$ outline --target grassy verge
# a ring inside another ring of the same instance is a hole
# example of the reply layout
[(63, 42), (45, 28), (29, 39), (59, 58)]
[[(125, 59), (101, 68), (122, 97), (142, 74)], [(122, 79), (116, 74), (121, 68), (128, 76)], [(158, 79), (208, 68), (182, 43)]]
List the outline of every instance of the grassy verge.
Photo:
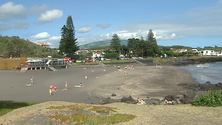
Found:
[(178, 60), (175, 58), (153, 58), (153, 62), (156, 63), (161, 63), (168, 62), (172, 62)]
[(121, 63), (132, 62), (136, 62), (132, 59), (128, 59), (126, 60), (114, 60), (106, 61), (102, 61), (102, 63), (106, 64), (110, 64)]
[(7, 101), (0, 101), (0, 116), (1, 116), (9, 112), (10, 112), (15, 109), (23, 107), (33, 105), (38, 103), (28, 102), (21, 102)]

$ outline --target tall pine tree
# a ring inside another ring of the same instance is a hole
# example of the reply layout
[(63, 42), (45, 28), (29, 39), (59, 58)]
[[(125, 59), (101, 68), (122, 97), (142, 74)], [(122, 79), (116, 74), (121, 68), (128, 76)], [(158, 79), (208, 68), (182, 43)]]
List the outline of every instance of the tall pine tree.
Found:
[(148, 56), (156, 56), (156, 55), (158, 52), (158, 47), (156, 38), (155, 38), (153, 33), (152, 30), (153, 29), (150, 29), (147, 37), (146, 40), (148, 44), (147, 53)]
[(152, 43), (157, 44), (156, 38), (155, 38), (153, 33), (152, 30), (153, 29), (150, 29), (146, 40)]
[(75, 37), (75, 28), (73, 24), (72, 17), (70, 16), (69, 15), (66, 22), (66, 26), (65, 24), (61, 29), (61, 38), (59, 47), (60, 53), (61, 54), (66, 54), (67, 57), (72, 57), (73, 54), (78, 50), (79, 50), (79, 48), (77, 40)]
[(113, 34), (111, 43), (110, 44), (111, 47), (114, 51), (115, 49), (115, 52), (119, 53), (120, 51), (121, 45), (119, 37), (117, 34)]

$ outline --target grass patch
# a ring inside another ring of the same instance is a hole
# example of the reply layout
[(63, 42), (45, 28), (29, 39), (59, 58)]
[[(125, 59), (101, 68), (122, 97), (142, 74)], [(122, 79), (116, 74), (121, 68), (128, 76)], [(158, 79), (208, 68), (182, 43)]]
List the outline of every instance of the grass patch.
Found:
[(177, 60), (177, 58), (153, 58), (153, 62), (156, 63), (161, 63), (168, 62), (172, 62)]
[(193, 100), (192, 105), (195, 106), (202, 106), (213, 107), (217, 107), (222, 106), (222, 90), (215, 90), (213, 91), (208, 91), (204, 94), (202, 94), (195, 99)]
[(121, 63), (125, 63), (126, 61), (126, 63), (130, 62), (134, 62), (136, 61), (132, 59), (128, 59), (126, 60), (114, 60), (106, 61), (102, 61), (102, 63), (106, 64), (110, 64)]
[[(116, 108), (107, 107), (103, 106), (90, 106), (78, 104), (74, 105), (66, 106), (50, 107), (46, 109), (66, 110), (78, 111), (79, 110), (84, 110), (93, 111), (89, 114), (81, 113), (70, 113), (68, 114), (60, 112), (56, 112), (55, 114), (49, 116), (49, 118), (53, 120), (56, 124), (73, 124), (83, 125), (87, 124), (91, 125), (104, 124), (115, 124), (128, 121), (133, 119), (137, 116), (125, 114), (118, 114), (116, 110), (115, 110)], [(107, 115), (105, 116), (101, 116), (97, 114), (98, 113), (104, 113)], [(96, 113), (92, 113), (95, 112), (97, 112)]]
[(10, 112), (15, 109), (28, 106), (33, 105), (38, 103), (30, 102), (21, 102), (7, 101), (0, 101), (0, 116), (1, 116), (9, 112)]

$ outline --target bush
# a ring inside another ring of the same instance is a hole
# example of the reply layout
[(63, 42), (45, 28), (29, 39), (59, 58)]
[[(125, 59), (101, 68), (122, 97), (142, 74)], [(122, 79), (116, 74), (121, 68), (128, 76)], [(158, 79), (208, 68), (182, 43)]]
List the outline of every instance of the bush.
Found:
[(202, 94), (195, 99), (193, 100), (192, 105), (196, 106), (200, 106), (215, 107), (222, 106), (222, 90), (216, 90), (212, 91), (208, 91), (204, 94)]
[(118, 53), (108, 53), (104, 55), (105, 58), (109, 58), (114, 59), (120, 56), (119, 55)]

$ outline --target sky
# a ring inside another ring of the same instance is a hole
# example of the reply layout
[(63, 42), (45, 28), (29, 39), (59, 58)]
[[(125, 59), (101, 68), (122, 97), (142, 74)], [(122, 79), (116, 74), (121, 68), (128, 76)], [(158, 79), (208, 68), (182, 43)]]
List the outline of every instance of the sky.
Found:
[(5, 0), (0, 0), (0, 32), (1, 36), (18, 36), (23, 39), (28, 40), (34, 43), (44, 43), (49, 44), (51, 48), (58, 48), (61, 35), (61, 29), (66, 22), (68, 16), (72, 16), (73, 23), (75, 28), (75, 37), (77, 38), (78, 46), (97, 41), (106, 40), (111, 40), (113, 34), (117, 34), (120, 39), (126, 40), (130, 38), (146, 38), (151, 28), (157, 40), (158, 45), (167, 46), (179, 45), (193, 47), (193, 48), (200, 47), (202, 48), (206, 46), (217, 46), (222, 47), (222, 0), (161, 0), (66, 0), (62, 1), (50, 0), (13, 0), (9, 1)]

